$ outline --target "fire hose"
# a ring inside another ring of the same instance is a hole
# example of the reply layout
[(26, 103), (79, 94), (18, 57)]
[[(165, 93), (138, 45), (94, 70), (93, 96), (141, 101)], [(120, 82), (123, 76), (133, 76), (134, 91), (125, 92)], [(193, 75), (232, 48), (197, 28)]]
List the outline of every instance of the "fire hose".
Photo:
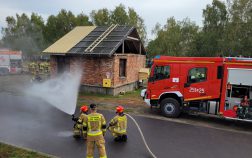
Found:
[(145, 145), (148, 151), (153, 158), (157, 158), (150, 149), (146, 141), (144, 136), (140, 127), (136, 121), (131, 115), (127, 114), (126, 114), (135, 124), (136, 125), (138, 130)]

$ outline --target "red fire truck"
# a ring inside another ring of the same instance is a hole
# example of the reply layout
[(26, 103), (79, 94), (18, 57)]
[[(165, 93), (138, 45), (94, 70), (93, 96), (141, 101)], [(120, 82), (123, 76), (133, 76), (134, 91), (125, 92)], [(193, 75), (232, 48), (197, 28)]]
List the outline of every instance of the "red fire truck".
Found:
[(246, 121), (252, 121), (252, 58), (220, 57), (180, 57), (160, 56), (156, 56), (153, 60), (151, 71), (148, 82), (147, 89), (142, 90), (141, 95), (149, 106), (153, 107), (157, 107), (161, 109), (163, 115), (167, 117), (178, 117), (182, 111), (185, 112), (197, 112), (221, 116), (230, 119), (234, 119)]

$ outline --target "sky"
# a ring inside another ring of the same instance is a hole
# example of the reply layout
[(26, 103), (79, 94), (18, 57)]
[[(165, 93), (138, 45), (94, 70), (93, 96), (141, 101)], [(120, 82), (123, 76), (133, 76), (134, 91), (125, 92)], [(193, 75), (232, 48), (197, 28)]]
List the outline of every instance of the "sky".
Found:
[[(83, 13), (89, 15), (92, 10), (96, 10), (100, 9), (105, 8), (112, 10), (117, 6), (122, 3), (126, 7), (131, 7), (144, 19), (147, 30), (148, 38), (153, 38), (151, 31), (158, 22), (163, 26), (166, 22), (167, 18), (174, 16), (176, 20), (181, 20), (187, 17), (193, 21), (200, 26), (202, 26), (202, 11), (206, 6), (207, 4), (211, 4), (213, 0), (0, 0), (0, 28), (6, 27), (5, 17), (10, 16), (15, 16), (16, 13), (20, 14), (25, 13), (29, 15), (33, 12), (37, 13), (42, 16), (45, 21), (48, 16), (53, 14), (55, 15), (62, 9), (70, 10), (75, 14)], [(0, 32), (0, 39), (2, 36)]]

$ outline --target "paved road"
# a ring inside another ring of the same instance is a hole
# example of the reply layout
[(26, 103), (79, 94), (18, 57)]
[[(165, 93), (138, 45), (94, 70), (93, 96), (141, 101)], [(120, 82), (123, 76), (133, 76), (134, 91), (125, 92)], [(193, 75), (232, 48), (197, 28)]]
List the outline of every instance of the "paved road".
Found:
[[(85, 157), (86, 146), (83, 140), (77, 141), (72, 138), (71, 131), (73, 123), (70, 116), (52, 107), (45, 102), (36, 98), (28, 98), (24, 96), (17, 96), (0, 92), (0, 141), (13, 144), (20, 146), (29, 148), (46, 153), (65, 158), (71, 157), (80, 158)], [(147, 140), (151, 148), (158, 158), (214, 158), (218, 157), (227, 158), (247, 158), (252, 157), (252, 134), (233, 132), (198, 126), (161, 120), (142, 117), (135, 117), (139, 123), (143, 130)], [(127, 143), (114, 143), (112, 137), (109, 132), (106, 135), (106, 145), (109, 158), (148, 158), (149, 156), (132, 121), (129, 121), (129, 126), (128, 130), (129, 140)], [(103, 112), (108, 121), (114, 115), (109, 112)]]

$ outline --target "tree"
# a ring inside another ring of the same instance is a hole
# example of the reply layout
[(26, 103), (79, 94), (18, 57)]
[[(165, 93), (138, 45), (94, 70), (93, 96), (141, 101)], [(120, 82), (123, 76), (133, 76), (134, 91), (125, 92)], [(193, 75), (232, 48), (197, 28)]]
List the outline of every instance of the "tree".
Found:
[(198, 37), (199, 31), (199, 26), (198, 26), (188, 18), (186, 18), (180, 23), (181, 27), (181, 39), (182, 39), (180, 44), (181, 44), (182, 49), (181, 51), (182, 55), (186, 56), (190, 56), (192, 52), (195, 52), (196, 50), (194, 43), (197, 37)]
[(78, 14), (75, 19), (75, 25), (78, 26), (88, 26), (93, 25), (92, 22), (89, 21), (89, 17), (86, 15), (82, 13), (80, 14)]
[(89, 17), (82, 13), (76, 16), (70, 11), (67, 11), (63, 9), (55, 16), (53, 15), (49, 16), (46, 25), (41, 16), (34, 13), (33, 12), (29, 18), (26, 14), (16, 15), (16, 17), (6, 17), (7, 27), (2, 29), (3, 37), (3, 41), (5, 46), (13, 49), (22, 50), (24, 53), (24, 55), (35, 55), (35, 53), (39, 53), (48, 46), (50, 45), (77, 26), (82, 26), (91, 25), (93, 24), (89, 21)]
[(110, 13), (109, 13), (108, 9), (104, 8), (105, 9), (101, 9), (97, 11), (93, 10), (90, 15), (93, 23), (98, 26), (106, 26), (111, 25), (110, 17)]
[(227, 30), (227, 39), (229, 50), (229, 55), (239, 55), (252, 56), (252, 45), (251, 47), (252, 39), (252, 0), (227, 0), (228, 9), (229, 13), (229, 24)]
[(184, 56), (189, 54), (193, 48), (192, 45), (194, 39), (198, 32), (198, 26), (187, 18), (181, 21), (177, 21), (172, 17), (167, 19), (167, 23), (161, 28), (160, 24), (157, 24), (152, 32), (156, 34), (156, 39), (153, 40), (149, 42), (148, 49), (148, 53), (152, 56), (159, 54), (167, 55), (172, 56)]
[(111, 23), (116, 24), (125, 25), (129, 24), (129, 17), (127, 13), (124, 5), (121, 4), (118, 6), (111, 12), (110, 17)]
[(53, 43), (67, 33), (77, 26), (89, 26), (93, 24), (89, 21), (89, 20), (88, 16), (84, 15), (83, 13), (76, 16), (70, 11), (65, 11), (67, 10), (62, 9), (56, 16), (52, 15), (48, 18), (44, 31), (44, 36), (48, 44), (49, 45)]
[(4, 44), (2, 40), (0, 40), (0, 48), (3, 48), (4, 46)]
[(146, 37), (147, 39), (146, 35), (147, 37), (146, 27), (144, 23), (144, 21), (136, 12), (133, 8), (129, 8), (128, 11), (128, 16), (129, 18), (128, 25), (133, 26), (135, 26), (140, 36), (140, 37), (144, 44), (146, 43)]
[[(235, 56), (240, 55), (251, 56), (252, 49), (251, 45), (252, 41), (252, 0), (229, 0), (225, 3), (218, 0), (213, 0), (212, 5), (207, 5), (206, 9), (203, 10), (204, 24), (203, 31), (197, 39), (197, 53), (202, 55), (210, 56), (216, 56), (222, 54), (226, 56)], [(204, 51), (206, 53), (203, 55)]]
[(226, 7), (224, 3), (218, 0), (213, 0), (212, 4), (211, 5), (207, 5), (206, 9), (203, 10), (204, 25), (203, 27), (202, 34), (197, 38), (202, 42), (195, 42), (200, 44), (201, 45), (197, 45), (198, 50), (198, 54), (201, 54), (201, 56), (217, 56), (224, 53), (226, 51), (225, 46), (225, 31), (228, 20)]
[(44, 21), (43, 21), (42, 17), (34, 13), (32, 13), (31, 17), (29, 17), (25, 14), (21, 14), (21, 15), (16, 14), (16, 18), (10, 16), (6, 18), (7, 26), (7, 27), (2, 29), (3, 37), (4, 46), (15, 50), (22, 50), (24, 54), (24, 55), (28, 55), (32, 54), (37, 53), (43, 48), (44, 48), (44, 44), (43, 33), (42, 33), (44, 25)]
[(127, 25), (136, 27), (137, 30), (143, 43), (145, 43), (146, 39), (146, 28), (144, 22), (144, 21), (136, 12), (133, 8), (128, 8), (128, 12), (126, 9), (124, 5), (120, 4), (120, 5), (115, 7), (115, 9), (110, 11), (107, 9), (106, 8), (98, 10), (97, 11), (93, 10), (90, 15), (93, 23), (98, 26), (108, 26), (112, 24)]
[(152, 56), (158, 54), (173, 55), (177, 56), (181, 55), (196, 56), (220, 56), (218, 55), (233, 56), (241, 55), (248, 56), (252, 57), (252, 0), (228, 0), (225, 2), (218, 0), (213, 0), (212, 4), (207, 5), (203, 12), (204, 23), (203, 28), (199, 29), (200, 28), (189, 20), (177, 21), (173, 18), (169, 18), (166, 25), (162, 27), (158, 24), (152, 32), (157, 36), (154, 40), (150, 41), (148, 45), (148, 51)]

